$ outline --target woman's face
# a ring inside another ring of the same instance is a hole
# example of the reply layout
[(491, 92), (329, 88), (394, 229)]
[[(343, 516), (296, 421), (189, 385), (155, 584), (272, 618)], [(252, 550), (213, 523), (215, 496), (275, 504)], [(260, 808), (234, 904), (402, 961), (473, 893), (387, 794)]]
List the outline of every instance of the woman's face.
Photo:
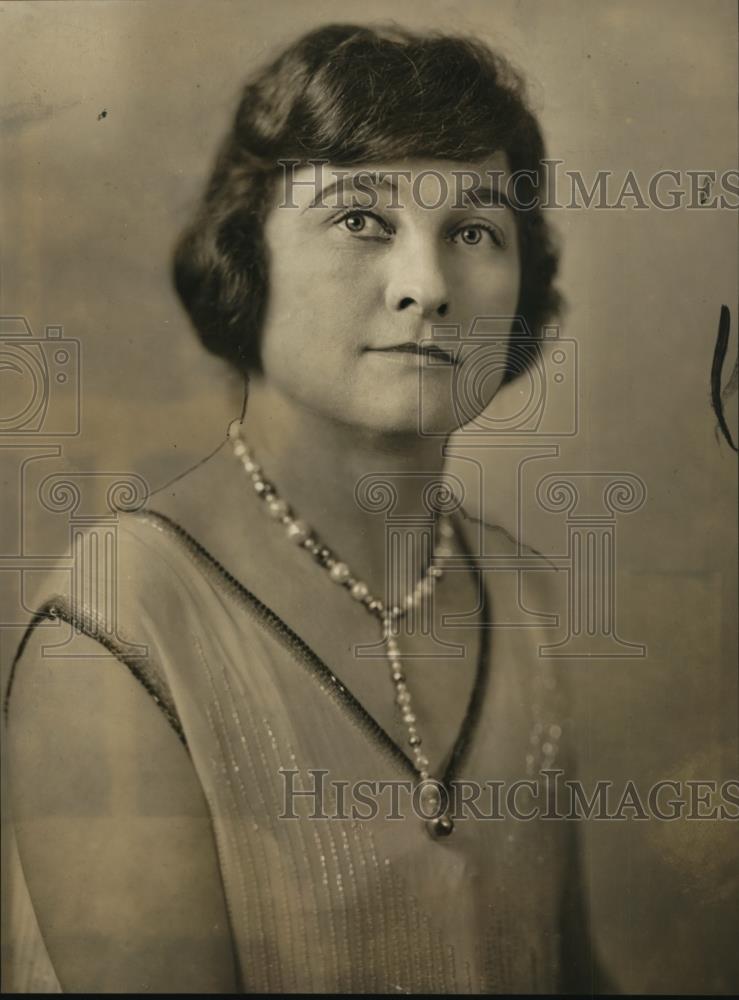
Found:
[[(430, 160), (339, 168), (306, 166), (283, 176), (265, 226), (269, 272), (269, 291), (261, 344), (263, 377), (291, 401), (332, 419), (374, 431), (446, 433), (469, 421), (491, 401), (502, 380), (505, 345), (518, 300), (520, 273), (515, 213), (496, 192), (504, 191), (508, 165), (502, 153), (479, 165)], [(472, 324), (479, 319), (496, 333), (481, 337)], [(429, 347), (435, 341), (444, 352)]]

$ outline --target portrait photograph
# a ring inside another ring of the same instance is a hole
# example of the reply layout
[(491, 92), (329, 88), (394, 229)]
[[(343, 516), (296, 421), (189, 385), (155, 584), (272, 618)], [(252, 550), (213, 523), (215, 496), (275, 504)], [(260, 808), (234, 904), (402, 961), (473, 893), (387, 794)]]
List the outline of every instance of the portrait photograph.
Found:
[(12, 0), (0, 6), (3, 150), (0, 339), (1, 972), (3, 993), (733, 995), (739, 991), (739, 573), (737, 501), (739, 272), (739, 8), (734, 0), (343, 0)]

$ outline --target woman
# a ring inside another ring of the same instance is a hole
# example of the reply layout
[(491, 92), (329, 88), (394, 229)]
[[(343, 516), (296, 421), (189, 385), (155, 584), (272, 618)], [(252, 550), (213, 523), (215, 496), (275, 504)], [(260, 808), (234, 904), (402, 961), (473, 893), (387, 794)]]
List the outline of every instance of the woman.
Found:
[[(571, 768), (566, 706), (552, 667), (538, 657), (539, 629), (495, 628), (516, 619), (516, 574), (479, 572), (478, 556), (498, 557), (509, 570), (520, 550), (499, 529), (487, 531), (482, 552), (473, 523), (442, 494), (451, 513), (432, 516), (448, 437), (471, 414), (459, 397), (480, 348), (470, 333), (479, 317), (521, 317), (530, 336), (510, 344), (506, 363), (473, 399), (479, 410), (536, 355), (537, 333), (556, 307), (555, 256), (540, 212), (518, 210), (506, 195), (512, 174), (536, 169), (544, 154), (540, 132), (511, 69), (478, 42), (342, 25), (322, 28), (300, 39), (247, 85), (196, 219), (177, 246), (174, 280), (202, 342), (249, 377), (246, 416), (230, 432), (231, 442), (140, 511), (120, 517), (116, 620), (47, 587), (38, 617), (70, 621), (80, 630), (75, 657), (43, 657), (44, 630), (31, 626), (15, 663), (8, 707), (14, 816), (21, 858), (43, 939), (62, 988), (70, 991), (235, 992), (504, 992), (596, 989), (571, 824), (456, 814), (447, 790), (463, 778), (471, 789), (528, 778), (535, 794), (543, 767)], [(424, 794), (374, 811), (366, 792), (402, 782)], [(365, 781), (365, 810), (340, 808)], [(515, 192), (529, 205), (538, 180), (529, 174)], [(547, 610), (545, 573), (536, 573), (539, 610)], [(522, 794), (513, 813), (529, 809)]]

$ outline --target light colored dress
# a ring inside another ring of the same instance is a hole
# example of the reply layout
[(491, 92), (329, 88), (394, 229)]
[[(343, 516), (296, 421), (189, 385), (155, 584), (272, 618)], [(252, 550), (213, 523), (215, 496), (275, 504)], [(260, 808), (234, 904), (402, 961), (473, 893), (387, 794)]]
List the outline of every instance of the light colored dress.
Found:
[[(71, 622), (103, 643), (147, 688), (188, 750), (209, 806), (243, 992), (465, 993), (590, 991), (592, 970), (575, 845), (575, 824), (509, 816), (504, 791), (516, 779), (535, 782), (543, 812), (543, 769), (562, 768), (571, 776), (567, 707), (554, 662), (538, 655), (539, 645), (552, 639), (521, 606), (520, 565), (536, 565), (534, 592), (543, 566), (499, 529), (485, 531), (485, 554), (499, 560), (499, 571), (481, 573), (483, 636), (477, 681), (466, 719), (447, 768), (447, 780), (501, 783), (497, 811), (491, 793), (477, 802), (482, 813), (499, 818), (458, 817), (451, 836), (433, 840), (419, 815), (387, 819), (389, 796), (379, 798), (379, 815), (368, 819), (338, 809), (333, 782), (412, 781), (416, 774), (409, 759), (299, 637), (176, 524), (147, 510), (121, 515), (117, 543), (119, 566), (116, 622), (69, 595), (49, 595), (39, 614)], [(28, 907), (14, 921), (27, 940), (18, 953), (33, 986), (58, 989)], [(326, 771), (322, 806), (329, 819), (312, 818), (316, 799), (303, 795), (292, 799), (293, 818), (285, 818), (287, 779), (294, 789), (314, 789), (317, 770)], [(531, 807), (530, 789), (522, 787), (515, 803), (523, 813)], [(24, 668), (21, 651), (13, 671)]]

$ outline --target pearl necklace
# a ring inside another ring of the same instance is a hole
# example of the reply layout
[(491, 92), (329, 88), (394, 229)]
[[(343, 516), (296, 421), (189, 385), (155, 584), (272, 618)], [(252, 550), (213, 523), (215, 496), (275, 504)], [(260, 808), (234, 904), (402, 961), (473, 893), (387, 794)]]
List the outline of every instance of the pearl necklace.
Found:
[(253, 488), (264, 504), (268, 515), (284, 526), (288, 539), (308, 551), (321, 566), (327, 570), (332, 581), (346, 589), (354, 600), (380, 621), (384, 646), (390, 669), (390, 677), (395, 689), (395, 700), (406, 728), (408, 742), (421, 786), (421, 799), (424, 815), (431, 815), (425, 822), (429, 833), (435, 838), (448, 836), (455, 828), (451, 817), (441, 809), (439, 783), (431, 779), (428, 760), (422, 749), (422, 738), (419, 733), (396, 636), (400, 621), (408, 612), (430, 596), (434, 586), (443, 577), (443, 570), (432, 562), (436, 557), (451, 555), (452, 528), (447, 518), (441, 515), (438, 524), (440, 536), (430, 563), (412, 590), (399, 605), (387, 608), (383, 602), (371, 594), (367, 585), (352, 574), (347, 564), (339, 559), (293, 511), (278, 494), (274, 485), (266, 479), (251, 450), (242, 436), (240, 422), (236, 419), (229, 427), (229, 435), (235, 455), (251, 480)]

